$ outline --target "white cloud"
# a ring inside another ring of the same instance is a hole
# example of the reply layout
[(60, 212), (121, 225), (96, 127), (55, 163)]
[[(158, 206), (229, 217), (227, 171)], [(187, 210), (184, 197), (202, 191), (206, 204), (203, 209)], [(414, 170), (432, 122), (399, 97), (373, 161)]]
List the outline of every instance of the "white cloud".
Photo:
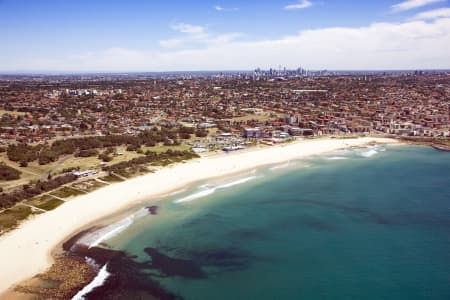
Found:
[(117, 48), (113, 48), (103, 51), (53, 59), (38, 59), (34, 57), (24, 58), (19, 64), (4, 56), (0, 58), (0, 64), (4, 71), (24, 69), (66, 71), (70, 70), (83, 71), (164, 71), (187, 70), (221, 70), (252, 69), (256, 67), (268, 67), (282, 65), (292, 69), (301, 66), (312, 69), (429, 69), (450, 68), (450, 18), (439, 18), (431, 21), (416, 20), (397, 23), (376, 23), (363, 27), (334, 27), (301, 31), (297, 34), (276, 39), (249, 41), (236, 39), (237, 34), (210, 35), (195, 48), (189, 47), (178, 49), (164, 49), (152, 51)]
[(310, 7), (314, 4), (308, 0), (299, 0), (299, 2), (294, 4), (290, 4), (285, 6), (284, 9), (288, 10), (292, 10), (303, 9)]
[(217, 11), (222, 12), (231, 11), (235, 11), (239, 10), (239, 9), (235, 7), (233, 8), (226, 8), (219, 5), (215, 5), (217, 6), (214, 6), (214, 9)]
[(185, 45), (194, 41), (199, 41), (209, 38), (205, 27), (199, 25), (195, 25), (183, 23), (177, 23), (170, 26), (172, 30), (176, 31), (183, 34), (181, 37), (172, 38), (159, 41), (159, 46), (166, 48), (179, 48), (185, 46)]
[(242, 36), (242, 34), (240, 33), (228, 33), (226, 34), (222, 34), (214, 36), (207, 40), (205, 41), (209, 44), (226, 44), (234, 41)]
[(432, 4), (433, 4), (446, 1), (447, 0), (407, 0), (400, 3), (395, 4), (391, 6), (391, 11), (394, 12), (398, 12), (405, 11), (413, 9), (418, 8)]
[(171, 28), (176, 31), (178, 31), (182, 33), (193, 34), (198, 34), (203, 33), (205, 32), (205, 28), (202, 26), (194, 25), (183, 23), (179, 23), (172, 25)]
[(442, 8), (438, 9), (426, 11), (419, 13), (412, 17), (412, 20), (432, 20), (438, 18), (450, 18), (450, 8)]
[(171, 26), (172, 29), (181, 33), (183, 33), (183, 35), (179, 37), (167, 39), (159, 41), (159, 45), (164, 48), (180, 48), (188, 46), (195, 46), (197, 47), (211, 44), (228, 43), (240, 37), (242, 35), (239, 33), (215, 34), (208, 32), (204, 26), (194, 25), (183, 23), (178, 23)]
[(184, 38), (171, 38), (173, 39), (160, 40), (159, 43), (160, 46), (166, 48), (177, 48), (181, 47), (186, 43), (186, 39)]

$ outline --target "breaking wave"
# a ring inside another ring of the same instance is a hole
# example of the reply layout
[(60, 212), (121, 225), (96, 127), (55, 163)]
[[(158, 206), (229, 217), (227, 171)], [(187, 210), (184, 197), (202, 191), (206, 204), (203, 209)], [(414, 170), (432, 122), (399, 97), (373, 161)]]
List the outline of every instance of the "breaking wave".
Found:
[(230, 187), (241, 184), (247, 182), (256, 178), (256, 176), (251, 176), (249, 177), (243, 178), (235, 181), (218, 186), (217, 189), (222, 189)]
[(251, 176), (244, 178), (240, 179), (214, 187), (208, 184), (206, 184), (200, 187), (206, 188), (204, 187), (211, 187), (209, 188), (195, 193), (180, 199), (179, 199), (173, 202), (178, 203), (189, 202), (199, 198), (205, 197), (214, 193), (218, 190), (223, 189), (224, 189), (247, 182), (256, 178), (258, 177), (256, 176)]
[(179, 194), (187, 190), (185, 189), (179, 189), (181, 190), (177, 190), (172, 192), (167, 195), (170, 196), (171, 196)]
[(86, 245), (90, 248), (98, 246), (103, 242), (117, 235), (122, 232), (132, 224), (135, 220), (144, 216), (148, 214), (145, 208), (144, 208), (131, 215), (119, 221), (99, 229), (82, 237), (77, 243), (78, 244)]
[(97, 234), (95, 235), (97, 238), (88, 244), (89, 248), (97, 246), (104, 241), (109, 239), (113, 237), (123, 231), (133, 223), (133, 219), (132, 217), (128, 217), (118, 222), (108, 226), (96, 232)]
[(87, 298), (85, 296), (96, 288), (103, 285), (106, 280), (106, 279), (112, 274), (108, 272), (107, 268), (107, 264), (105, 264), (100, 270), (96, 277), (87, 285), (82, 288), (76, 295), (72, 297), (72, 300), (82, 300)]
[(363, 157), (368, 158), (373, 156), (379, 153), (379, 152), (383, 152), (387, 149), (379, 145), (373, 145), (375, 146), (371, 146), (364, 149), (367, 151), (358, 151), (358, 154)]
[(370, 150), (363, 152), (360, 153), (361, 156), (368, 158), (373, 156), (377, 154), (379, 152), (375, 151), (377, 150), (371, 149)]
[(274, 171), (279, 169), (283, 169), (289, 167), (290, 165), (289, 161), (288, 163), (283, 164), (274, 166), (268, 169), (271, 171)]
[(344, 160), (349, 158), (346, 157), (338, 156), (335, 156), (327, 158), (329, 160)]
[(214, 193), (216, 189), (217, 188), (209, 188), (211, 189), (204, 190), (200, 192), (195, 193), (183, 198), (176, 200), (175, 203), (189, 202), (198, 198), (204, 197)]

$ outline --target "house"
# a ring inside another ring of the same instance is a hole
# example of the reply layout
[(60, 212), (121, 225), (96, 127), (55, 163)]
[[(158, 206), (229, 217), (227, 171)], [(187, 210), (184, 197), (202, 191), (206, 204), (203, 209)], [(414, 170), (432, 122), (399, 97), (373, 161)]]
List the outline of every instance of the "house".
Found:
[(256, 128), (244, 128), (243, 133), (243, 137), (246, 138), (261, 138), (262, 136), (262, 130), (258, 127), (254, 127)]

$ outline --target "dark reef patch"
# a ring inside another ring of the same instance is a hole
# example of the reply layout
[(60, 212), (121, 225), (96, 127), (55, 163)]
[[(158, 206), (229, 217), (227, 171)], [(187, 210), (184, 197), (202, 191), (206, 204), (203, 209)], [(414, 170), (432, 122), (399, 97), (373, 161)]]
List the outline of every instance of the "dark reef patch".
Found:
[(144, 208), (148, 211), (148, 212), (150, 215), (154, 215), (158, 214), (158, 209), (159, 207), (155, 205), (151, 206), (148, 206)]
[(161, 253), (157, 249), (153, 248), (145, 248), (144, 250), (151, 258), (151, 262), (149, 263), (151, 268), (157, 270), (164, 276), (178, 276), (186, 278), (195, 279), (202, 279), (207, 277), (205, 273), (202, 270), (200, 265), (191, 260), (182, 259), (171, 257)]
[(71, 255), (77, 256), (81, 258), (91, 258), (100, 266), (107, 264), (107, 270), (111, 275), (105, 280), (104, 284), (94, 289), (85, 296), (86, 299), (129, 299), (131, 291), (133, 295), (132, 299), (161, 299), (165, 300), (178, 299), (182, 298), (162, 288), (158, 282), (151, 278), (150, 272), (154, 269), (151, 261), (138, 262), (135, 256), (128, 255), (126, 252), (98, 247), (94, 247), (90, 248), (87, 246), (75, 243), (78, 239), (91, 230), (75, 235), (64, 244), (64, 249), (69, 249)]

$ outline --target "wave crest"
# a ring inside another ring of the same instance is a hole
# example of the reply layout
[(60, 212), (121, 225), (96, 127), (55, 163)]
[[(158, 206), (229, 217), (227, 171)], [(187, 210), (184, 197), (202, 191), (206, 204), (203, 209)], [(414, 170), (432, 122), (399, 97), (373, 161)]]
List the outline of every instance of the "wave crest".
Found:
[(87, 285), (82, 288), (76, 295), (72, 297), (72, 300), (82, 300), (86, 299), (86, 295), (96, 288), (103, 285), (106, 280), (106, 279), (112, 274), (108, 272), (107, 268), (107, 264), (105, 264), (100, 270), (95, 278)]
[[(256, 176), (248, 176), (250, 177), (243, 178), (227, 183), (214, 187), (209, 188), (205, 190), (200, 191), (180, 199), (174, 201), (174, 203), (178, 203), (189, 202), (199, 198), (205, 197), (214, 193), (218, 190), (223, 189), (224, 189), (247, 182), (256, 178), (258, 177)], [(203, 187), (210, 187), (209, 183), (202, 186)]]
[(337, 156), (332, 156), (334, 157), (329, 157), (328, 160), (343, 160), (348, 159), (347, 157)]

